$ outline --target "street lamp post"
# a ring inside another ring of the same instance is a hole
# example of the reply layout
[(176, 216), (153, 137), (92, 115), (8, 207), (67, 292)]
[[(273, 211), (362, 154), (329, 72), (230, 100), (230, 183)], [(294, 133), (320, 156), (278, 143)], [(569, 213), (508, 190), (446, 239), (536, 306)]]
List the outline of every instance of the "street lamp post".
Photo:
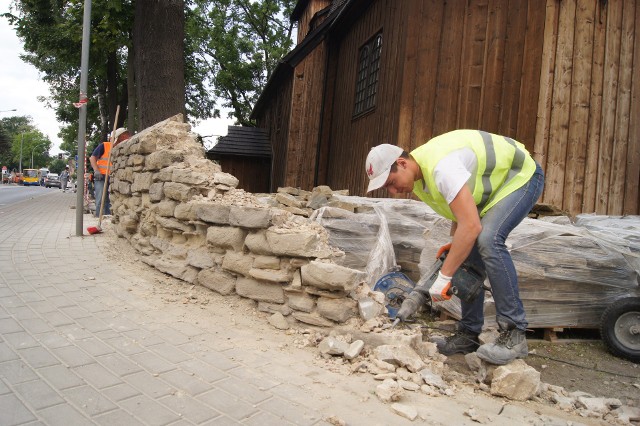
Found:
[(22, 162), (23, 150), (24, 132), (22, 132), (21, 135), (20, 153), (19, 168), (19, 172), (21, 175), (22, 171)]
[(0, 111), (0, 113), (9, 112), (14, 112), (18, 110), (16, 109), (12, 109), (8, 110), (4, 110)]

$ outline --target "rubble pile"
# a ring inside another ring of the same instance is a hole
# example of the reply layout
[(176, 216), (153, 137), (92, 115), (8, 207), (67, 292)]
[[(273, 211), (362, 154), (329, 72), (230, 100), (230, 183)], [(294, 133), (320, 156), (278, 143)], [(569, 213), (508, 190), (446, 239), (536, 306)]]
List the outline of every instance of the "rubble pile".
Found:
[[(549, 404), (563, 411), (585, 418), (602, 420), (610, 424), (631, 424), (640, 420), (640, 408), (623, 404), (619, 399), (597, 397), (580, 391), (570, 392), (561, 387), (542, 382), (538, 371), (519, 358), (504, 366), (492, 365), (478, 358), (475, 353), (466, 354), (465, 359), (473, 375), (465, 375), (451, 371), (446, 363), (447, 357), (438, 352), (435, 343), (424, 341), (421, 330), (405, 329), (385, 330), (383, 326), (384, 318), (377, 318), (378, 325), (372, 328), (361, 320), (359, 330), (365, 334), (357, 334), (357, 328), (333, 330), (321, 339), (316, 336), (308, 345), (316, 344), (320, 359), (324, 361), (328, 369), (344, 374), (369, 374), (376, 382), (371, 392), (383, 403), (388, 404), (391, 411), (412, 421), (419, 417), (420, 405), (411, 402), (409, 395), (413, 393), (434, 397), (448, 396), (453, 397), (471, 387), (473, 392), (501, 397), (508, 401), (520, 402), (533, 401)], [(464, 414), (476, 423), (490, 424), (498, 420), (498, 414), (503, 421), (508, 414), (495, 413), (482, 407), (471, 407)], [(538, 421), (544, 422), (543, 415)], [(496, 336), (487, 334), (491, 339)]]

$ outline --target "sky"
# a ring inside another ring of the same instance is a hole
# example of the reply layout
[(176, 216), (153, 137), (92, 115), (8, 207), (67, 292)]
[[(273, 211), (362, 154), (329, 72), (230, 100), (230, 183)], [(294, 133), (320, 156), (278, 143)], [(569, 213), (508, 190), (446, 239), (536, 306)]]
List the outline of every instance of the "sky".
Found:
[[(6, 18), (0, 17), (0, 118), (14, 116), (30, 116), (34, 125), (52, 141), (53, 146), (49, 153), (55, 155), (60, 152), (59, 148), (62, 141), (57, 135), (60, 129), (53, 110), (46, 107), (42, 102), (38, 101), (39, 96), (49, 96), (48, 86), (42, 81), (36, 68), (22, 61), (19, 56), (24, 52), (22, 43), (16, 35)], [(233, 120), (227, 119), (211, 119), (202, 122), (192, 130), (203, 136), (216, 135), (226, 135), (228, 125), (233, 125)], [(9, 0), (0, 0), (0, 14), (8, 12)], [(205, 142), (205, 147), (210, 148), (213, 144)], [(204, 139), (208, 142), (214, 138)], [(7, 111), (14, 109), (17, 111)]]

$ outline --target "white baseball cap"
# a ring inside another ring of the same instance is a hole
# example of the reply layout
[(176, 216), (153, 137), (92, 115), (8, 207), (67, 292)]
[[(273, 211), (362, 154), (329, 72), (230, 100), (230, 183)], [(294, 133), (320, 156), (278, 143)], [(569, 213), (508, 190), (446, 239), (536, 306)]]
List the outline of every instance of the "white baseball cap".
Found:
[(366, 159), (365, 170), (370, 180), (367, 191), (367, 193), (383, 186), (387, 180), (391, 167), (405, 150), (397, 146), (389, 144), (381, 144), (371, 149)]
[(117, 129), (114, 132), (114, 139), (116, 139), (123, 133), (127, 131), (127, 129), (122, 127)]

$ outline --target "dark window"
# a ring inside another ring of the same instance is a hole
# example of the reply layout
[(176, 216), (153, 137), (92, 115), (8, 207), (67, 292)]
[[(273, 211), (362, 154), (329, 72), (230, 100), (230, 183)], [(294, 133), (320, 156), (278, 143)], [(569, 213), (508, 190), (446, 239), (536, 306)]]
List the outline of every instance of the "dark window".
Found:
[(355, 117), (371, 110), (375, 107), (377, 85), (379, 78), (380, 61), (382, 45), (382, 33), (379, 33), (364, 45), (360, 48), (358, 58), (358, 67), (356, 81), (355, 100), (353, 116)]

